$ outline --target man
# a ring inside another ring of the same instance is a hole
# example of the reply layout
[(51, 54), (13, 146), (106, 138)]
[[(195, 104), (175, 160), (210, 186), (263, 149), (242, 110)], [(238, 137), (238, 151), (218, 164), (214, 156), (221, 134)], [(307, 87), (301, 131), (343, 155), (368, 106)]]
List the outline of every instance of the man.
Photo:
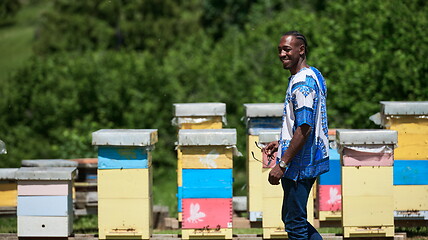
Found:
[(285, 98), (282, 129), (279, 142), (270, 142), (262, 151), (272, 158), (274, 152), (278, 151), (277, 164), (270, 172), (268, 181), (275, 186), (281, 181), (284, 194), (282, 212), (282, 219), (285, 225), (285, 229), (288, 233), (289, 239), (323, 239), (317, 231), (307, 220), (307, 212), (306, 207), (310, 191), (317, 176), (329, 170), (327, 113), (326, 112), (326, 97), (327, 93), (324, 79), (319, 71), (306, 63), (307, 48), (307, 42), (305, 37), (297, 31), (290, 31), (283, 35), (278, 46), (279, 57), (284, 69), (289, 70), (291, 74)]

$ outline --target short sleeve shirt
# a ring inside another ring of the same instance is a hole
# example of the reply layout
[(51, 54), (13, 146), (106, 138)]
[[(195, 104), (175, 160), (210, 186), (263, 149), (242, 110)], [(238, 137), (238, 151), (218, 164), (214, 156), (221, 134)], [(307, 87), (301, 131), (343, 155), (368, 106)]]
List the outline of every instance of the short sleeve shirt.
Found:
[(283, 177), (296, 181), (302, 179), (313, 178), (329, 170), (328, 137), (328, 129), (326, 103), (327, 91), (324, 79), (320, 72), (314, 67), (300, 69), (298, 73), (290, 77), (284, 104), (283, 118), (278, 155), (278, 161), (288, 148), (296, 128), (304, 124), (311, 126), (311, 132), (306, 141), (304, 146), (293, 158), (285, 172)]

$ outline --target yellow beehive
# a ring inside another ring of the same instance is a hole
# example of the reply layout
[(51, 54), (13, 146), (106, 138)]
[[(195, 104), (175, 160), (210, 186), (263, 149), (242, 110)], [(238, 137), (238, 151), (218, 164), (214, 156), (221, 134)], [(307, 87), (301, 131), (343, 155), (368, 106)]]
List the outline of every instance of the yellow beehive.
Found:
[(0, 208), (3, 207), (16, 207), (17, 205), (17, 184), (15, 178), (15, 174), (18, 169), (16, 168), (0, 168)]
[(16, 207), (17, 205), (17, 200), (16, 202), (17, 196), (17, 184), (4, 181), (0, 181), (0, 208), (3, 207)]
[(319, 217), (318, 215), (319, 221), (336, 221), (341, 220), (342, 216), (342, 215), (341, 211), (319, 211)]
[(151, 196), (152, 176), (150, 167), (145, 169), (106, 169), (98, 170), (98, 198), (148, 198)]
[(419, 118), (411, 116), (402, 116), (399, 118), (388, 118), (388, 129), (395, 130), (398, 132), (398, 143), (399, 147), (394, 151), (394, 158), (402, 160), (428, 160), (428, 118)]
[(381, 102), (382, 110), (382, 124), (387, 129), (396, 130), (398, 133), (398, 147), (394, 152), (394, 158), (401, 160), (428, 160), (428, 101), (422, 101), (420, 102)]
[[(280, 237), (284, 238), (288, 235), (285, 231), (284, 224), (282, 221), (282, 204), (283, 200), (282, 197), (264, 197), (262, 201), (263, 201), (263, 210), (262, 208), (263, 216), (262, 224), (263, 230), (263, 238), (266, 239), (276, 238), (280, 238)], [(278, 189), (282, 192), (282, 187), (279, 185), (277, 185)]]
[(263, 208), (262, 201), (263, 182), (262, 175), (262, 171), (263, 167), (262, 163), (254, 159), (251, 153), (252, 151), (255, 157), (260, 160), (262, 159), (262, 155), (261, 151), (255, 144), (255, 142), (258, 142), (259, 138), (257, 135), (247, 135), (247, 159), (248, 157), (247, 166), (247, 180), (248, 186), (247, 184), (248, 190), (248, 211), (251, 215), (251, 213), (261, 213)]
[(248, 103), (244, 104), (245, 112), (245, 120), (247, 129), (246, 150), (247, 159), (246, 163), (247, 171), (247, 207), (250, 221), (254, 222), (257, 221), (261, 221), (263, 205), (262, 200), (263, 182), (268, 180), (262, 178), (262, 173), (263, 163), (259, 162), (263, 160), (261, 150), (256, 144), (258, 144), (260, 131), (268, 130), (277, 130), (279, 133), (282, 122), (282, 116), (284, 107), (283, 103)]
[(392, 184), (393, 178), (393, 171), (392, 167), (374, 167), (370, 166), (358, 167), (346, 167), (342, 166), (342, 221), (344, 232), (344, 237), (382, 236), (389, 237), (394, 236), (394, 217), (393, 213), (394, 207)]
[[(152, 176), (150, 160), (150, 154), (145, 154), (157, 141), (157, 129), (104, 129), (92, 133), (93, 145), (101, 146), (98, 150), (98, 217), (99, 239), (150, 239), (153, 230), (152, 211)], [(135, 153), (136, 158), (124, 157), (121, 152), (117, 151), (118, 148), (130, 149), (130, 153)]]
[(177, 181), (178, 187), (181, 187), (182, 185), (182, 171), (183, 167), (182, 158), (183, 160), (181, 149), (179, 148), (177, 148)]
[[(262, 210), (263, 214), (263, 220), (262, 224), (263, 230), (263, 238), (266, 239), (286, 237), (287, 235), (284, 231), (284, 224), (282, 221), (282, 216), (283, 190), (281, 184), (277, 185), (271, 185), (268, 181), (268, 176), (271, 169), (269, 168), (264, 168), (262, 171), (262, 180), (263, 185), (262, 194), (262, 202), (263, 206)], [(307, 219), (313, 226), (314, 222), (314, 207), (313, 188), (310, 193), (308, 198), (307, 211)]]
[(428, 185), (393, 185), (394, 206), (394, 210), (401, 211), (424, 210), (424, 211), (428, 210)]
[(276, 185), (271, 185), (268, 181), (268, 177), (271, 170), (271, 168), (263, 168), (262, 171), (262, 178), (261, 180), (263, 184), (263, 190), (262, 195), (264, 199), (267, 198), (280, 198), (282, 203), (283, 193), (282, 184)]
[(178, 129), (219, 129), (223, 128), (223, 122), (225, 121), (226, 107), (225, 103), (177, 103), (173, 105), (173, 109), (174, 117), (173, 122), (177, 125)]
[(151, 196), (152, 176), (150, 168), (146, 169), (106, 169), (98, 170), (98, 215), (99, 239), (150, 239), (153, 227), (152, 222), (152, 201)]
[(215, 116), (211, 117), (203, 117), (205, 118), (197, 117), (188, 117), (185, 119), (189, 122), (182, 122), (180, 125), (180, 129), (219, 129), (223, 128), (222, 117), (220, 116)]
[(100, 198), (98, 204), (98, 215), (99, 239), (150, 239), (153, 227), (152, 214), (152, 198)]
[(212, 228), (214, 229), (182, 229), (182, 239), (232, 239), (233, 237), (232, 228), (222, 228), (218, 229)]
[(233, 148), (226, 148), (223, 146), (192, 146), (188, 147), (184, 146), (180, 146), (177, 150), (179, 151), (178, 155), (181, 169), (202, 169), (213, 168), (228, 169), (233, 168)]

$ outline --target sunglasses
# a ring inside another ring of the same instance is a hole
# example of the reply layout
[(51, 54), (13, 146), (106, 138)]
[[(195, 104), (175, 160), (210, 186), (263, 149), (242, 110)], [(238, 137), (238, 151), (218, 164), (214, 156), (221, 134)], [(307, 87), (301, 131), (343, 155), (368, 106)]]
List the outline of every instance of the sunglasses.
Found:
[[(251, 152), (253, 159), (261, 163), (266, 167), (270, 166), (271, 163), (274, 158), (274, 154), (268, 155), (268, 163), (265, 165), (263, 161), (259, 159), (256, 158), (254, 153), (252, 150)], [(256, 147), (260, 149), (261, 151), (265, 146), (261, 144), (260, 146), (256, 140), (255, 143)]]

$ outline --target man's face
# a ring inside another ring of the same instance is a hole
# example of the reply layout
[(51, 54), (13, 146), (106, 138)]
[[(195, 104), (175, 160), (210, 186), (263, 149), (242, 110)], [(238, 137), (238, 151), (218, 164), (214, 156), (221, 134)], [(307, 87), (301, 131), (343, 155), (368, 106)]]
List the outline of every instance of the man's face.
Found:
[(297, 68), (297, 65), (300, 59), (300, 55), (304, 53), (304, 49), (303, 45), (299, 39), (298, 39), (294, 36), (290, 35), (286, 35), (281, 38), (278, 47), (278, 52), (280, 60), (283, 64), (283, 68), (292, 71), (292, 70)]

